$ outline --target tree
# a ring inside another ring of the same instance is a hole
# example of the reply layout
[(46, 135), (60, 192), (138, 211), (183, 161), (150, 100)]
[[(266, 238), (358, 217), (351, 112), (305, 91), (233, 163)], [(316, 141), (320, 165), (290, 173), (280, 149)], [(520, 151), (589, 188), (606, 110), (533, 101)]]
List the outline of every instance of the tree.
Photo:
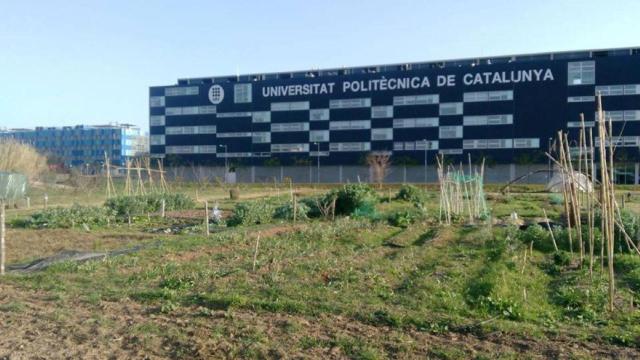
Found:
[(376, 183), (381, 187), (385, 177), (391, 164), (390, 157), (390, 153), (371, 153), (367, 155), (366, 161), (370, 168), (371, 173), (372, 177), (372, 181)]

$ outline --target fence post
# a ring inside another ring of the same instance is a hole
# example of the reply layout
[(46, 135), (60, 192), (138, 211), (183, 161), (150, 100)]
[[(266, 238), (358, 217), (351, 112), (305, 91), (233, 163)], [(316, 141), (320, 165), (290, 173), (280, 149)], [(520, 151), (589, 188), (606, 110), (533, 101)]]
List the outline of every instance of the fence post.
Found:
[(209, 216), (208, 201), (205, 201), (205, 226), (206, 236), (209, 236), (210, 234), (209, 221)]
[(0, 202), (0, 275), (4, 275), (5, 273), (5, 229), (5, 203), (2, 199)]
[(162, 199), (161, 208), (161, 214), (162, 218), (165, 218), (166, 214), (166, 212), (165, 214), (166, 204), (165, 199)]
[(30, 209), (30, 197), (26, 197), (26, 205), (27, 209)]
[(48, 194), (45, 193), (44, 196), (44, 209), (47, 209), (48, 205)]

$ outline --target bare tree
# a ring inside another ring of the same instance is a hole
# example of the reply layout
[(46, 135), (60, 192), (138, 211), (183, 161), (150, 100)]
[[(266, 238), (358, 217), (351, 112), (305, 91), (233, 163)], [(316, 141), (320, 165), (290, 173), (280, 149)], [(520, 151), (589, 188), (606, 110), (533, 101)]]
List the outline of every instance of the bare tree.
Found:
[(371, 153), (366, 157), (366, 162), (369, 166), (371, 171), (372, 181), (378, 184), (380, 189), (384, 180), (384, 179), (388, 173), (389, 168), (391, 164), (390, 154), (386, 153)]

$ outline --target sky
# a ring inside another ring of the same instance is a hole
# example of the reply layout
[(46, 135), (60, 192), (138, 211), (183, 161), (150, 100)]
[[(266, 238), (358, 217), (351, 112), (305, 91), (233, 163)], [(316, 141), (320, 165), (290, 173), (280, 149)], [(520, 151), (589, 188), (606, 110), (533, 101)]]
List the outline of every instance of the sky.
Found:
[(132, 123), (148, 130), (148, 86), (175, 84), (178, 78), (327, 68), (570, 50), (640, 46), (640, 0), (580, 0), (452, 0), (448, 1), (416, 0), (323, 0), (237, 0), (233, 1), (199, 0), (94, 0), (0, 0), (0, 128), (116, 123)]

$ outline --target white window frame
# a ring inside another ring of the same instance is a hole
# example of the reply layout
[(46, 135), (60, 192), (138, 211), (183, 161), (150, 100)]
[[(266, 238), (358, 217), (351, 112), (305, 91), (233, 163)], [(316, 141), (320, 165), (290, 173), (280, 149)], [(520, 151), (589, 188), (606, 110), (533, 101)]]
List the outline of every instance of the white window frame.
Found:
[[(450, 102), (448, 103), (440, 103), (439, 108), (439, 115), (442, 116), (449, 116), (462, 115), (463, 113), (463, 102)], [(451, 109), (455, 110), (454, 111), (453, 113), (449, 113), (450, 108)]]

